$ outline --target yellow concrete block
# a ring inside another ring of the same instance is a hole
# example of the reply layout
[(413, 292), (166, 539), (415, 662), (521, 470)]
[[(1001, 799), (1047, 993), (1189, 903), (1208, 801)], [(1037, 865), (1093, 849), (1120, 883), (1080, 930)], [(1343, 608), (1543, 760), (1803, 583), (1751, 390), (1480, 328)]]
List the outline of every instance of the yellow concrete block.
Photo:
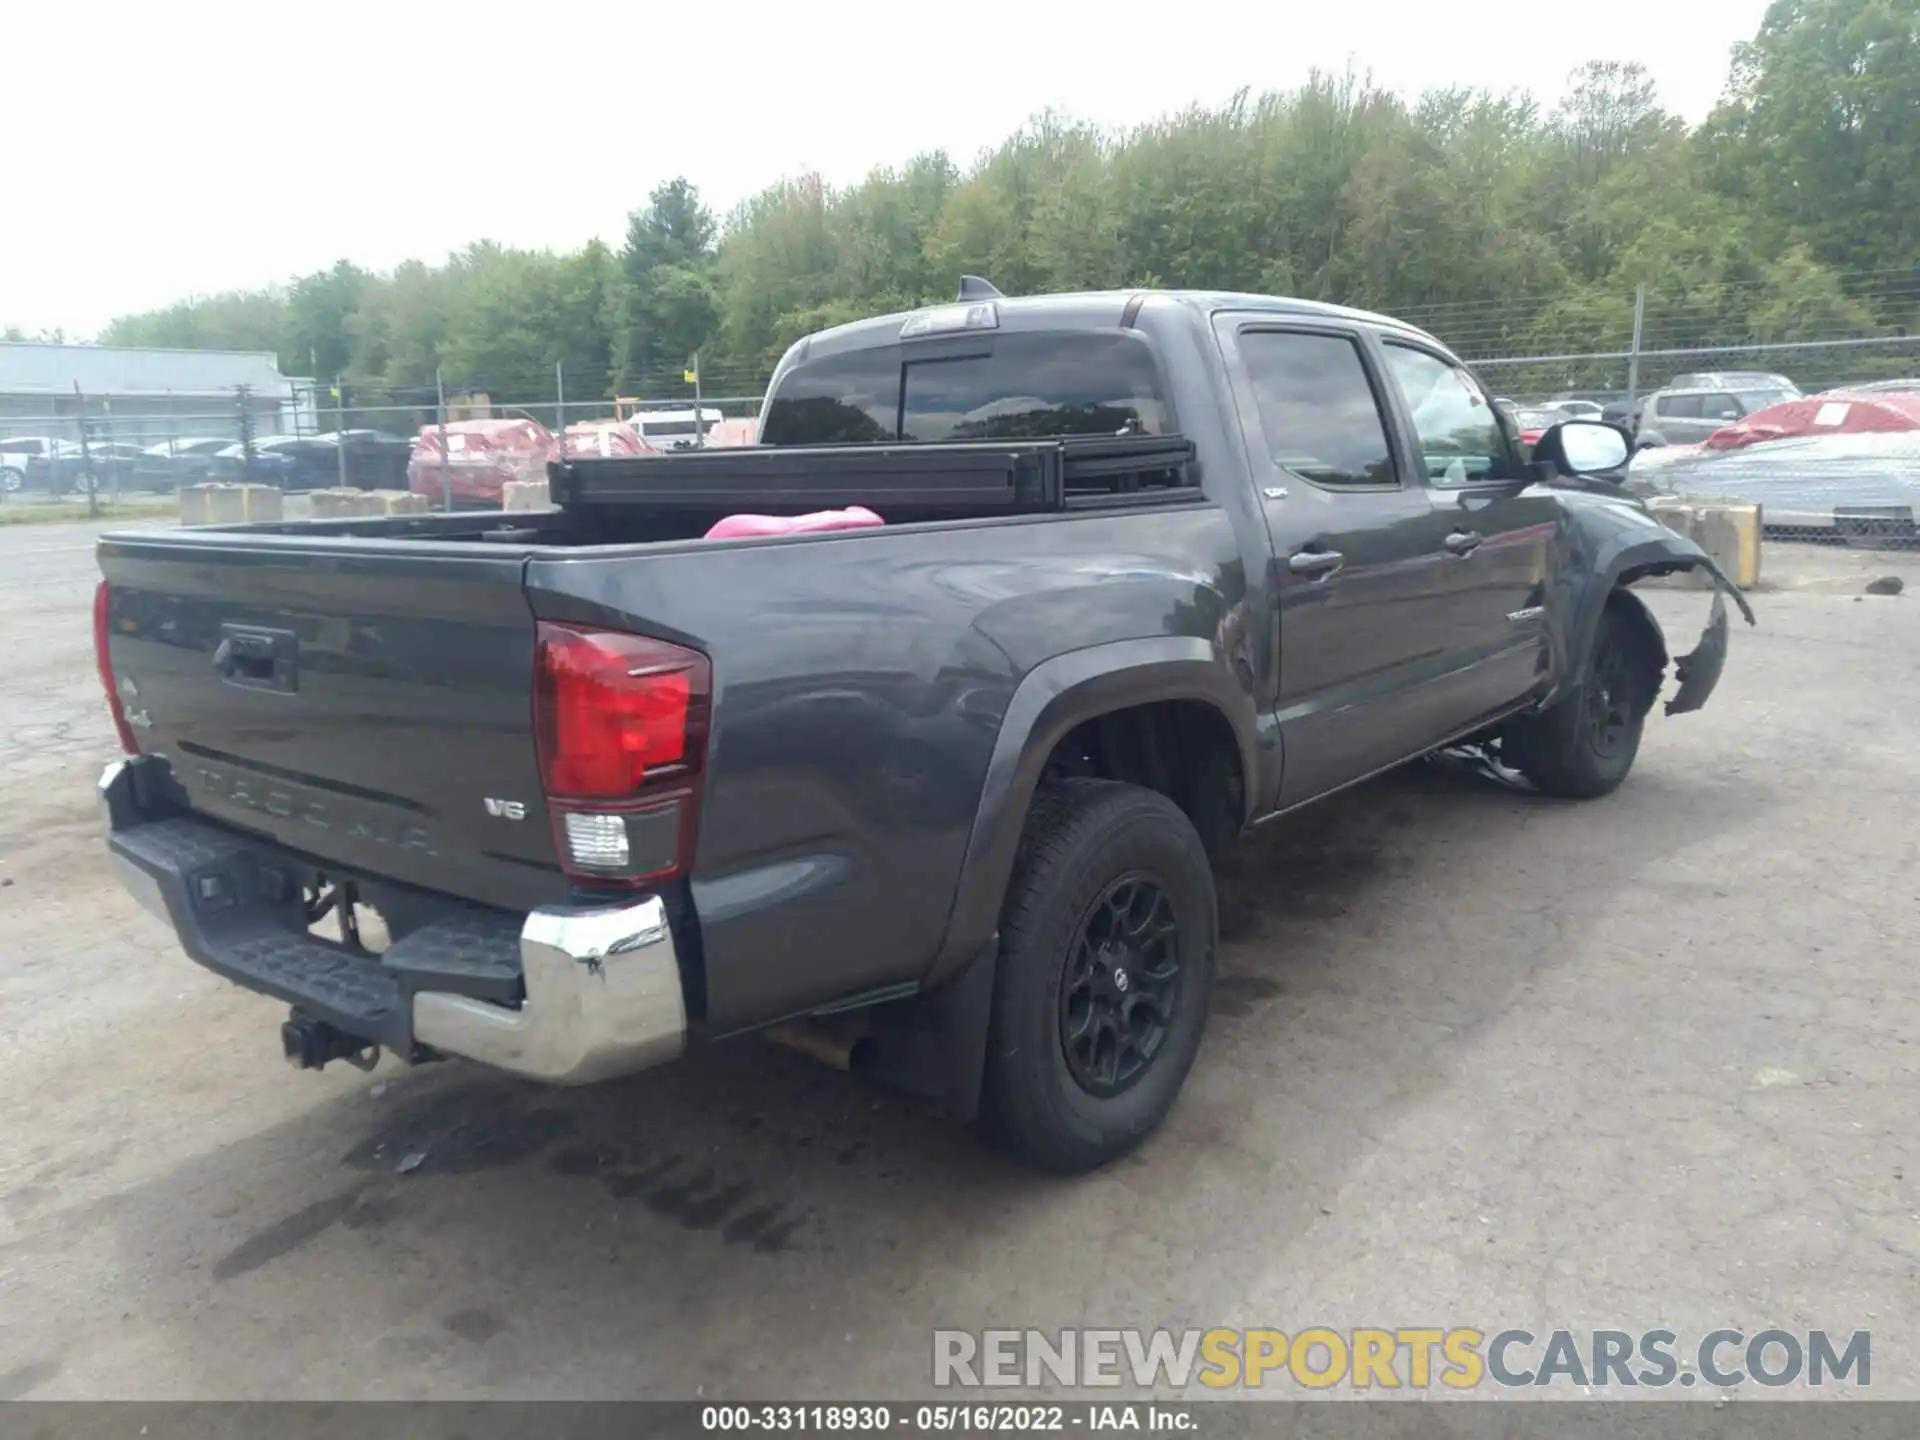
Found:
[(1729, 502), (1701, 508), (1700, 532), (1695, 538), (1715, 559), (1730, 578), (1743, 589), (1760, 583), (1763, 534), (1763, 513), (1759, 503)]
[[(1695, 541), (1736, 584), (1746, 589), (1759, 583), (1761, 570), (1762, 516), (1760, 505), (1740, 501), (1711, 499), (1693, 499), (1658, 516), (1662, 521)], [(1703, 571), (1691, 571), (1684, 574), (1683, 583), (1695, 588), (1712, 588), (1714, 581)], [(1675, 522), (1684, 513), (1684, 526)]]
[(409, 491), (385, 490), (363, 492), (374, 507), (371, 513), (385, 515), (423, 514), (429, 511), (427, 496)]
[(309, 492), (310, 512), (314, 519), (332, 519), (356, 517), (381, 513), (370, 501), (369, 494), (356, 488), (330, 487)]
[(181, 522), (183, 526), (241, 523), (257, 521), (277, 521), (283, 518), (283, 496), (276, 487), (252, 484), (210, 483), (183, 487), (178, 492)]
[(507, 481), (503, 486), (502, 509), (508, 511), (542, 510), (552, 508), (549, 485), (546, 479), (534, 481)]
[(224, 524), (258, 521), (276, 521), (282, 518), (282, 493), (275, 487), (252, 484), (220, 484), (210, 487), (207, 523)]
[(1693, 521), (1693, 505), (1679, 496), (1652, 496), (1645, 501), (1649, 512), (1666, 527), (1678, 534), (1689, 536)]

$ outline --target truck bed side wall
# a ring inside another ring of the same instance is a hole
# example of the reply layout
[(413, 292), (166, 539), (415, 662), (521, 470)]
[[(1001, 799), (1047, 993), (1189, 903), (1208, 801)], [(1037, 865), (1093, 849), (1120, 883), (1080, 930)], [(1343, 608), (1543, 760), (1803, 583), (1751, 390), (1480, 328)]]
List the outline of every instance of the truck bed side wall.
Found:
[(720, 1034), (843, 998), (916, 985), (942, 949), (996, 743), (1017, 686), (1040, 663), (1067, 651), (1145, 637), (1198, 637), (1252, 704), (1253, 669), (1245, 654), (1247, 587), (1234, 526), (1223, 508), (1200, 497), (1192, 504), (1143, 511), (853, 534), (804, 542), (657, 553), (643, 565), (606, 552), (529, 563), (529, 598), (538, 617), (641, 629), (706, 650), (714, 659), (714, 718), (693, 888), (700, 923), (709, 1029)]

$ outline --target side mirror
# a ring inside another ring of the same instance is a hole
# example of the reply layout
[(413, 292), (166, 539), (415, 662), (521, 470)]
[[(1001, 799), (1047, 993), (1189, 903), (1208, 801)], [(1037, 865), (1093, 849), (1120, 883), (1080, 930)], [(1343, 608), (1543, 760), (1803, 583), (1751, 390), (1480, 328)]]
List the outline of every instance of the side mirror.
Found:
[(1592, 420), (1570, 420), (1556, 424), (1544, 432), (1533, 448), (1531, 460), (1536, 464), (1544, 464), (1563, 476), (1578, 477), (1615, 471), (1625, 466), (1629, 459), (1629, 446), (1624, 433), (1615, 426)]

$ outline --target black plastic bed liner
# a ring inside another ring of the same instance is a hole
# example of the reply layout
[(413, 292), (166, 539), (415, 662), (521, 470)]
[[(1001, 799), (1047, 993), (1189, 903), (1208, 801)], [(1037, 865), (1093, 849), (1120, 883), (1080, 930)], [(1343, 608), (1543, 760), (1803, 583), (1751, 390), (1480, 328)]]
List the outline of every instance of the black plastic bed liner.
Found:
[(720, 448), (641, 457), (593, 457), (549, 464), (552, 501), (565, 509), (627, 508), (793, 512), (860, 505), (872, 508), (893, 519), (958, 511), (1015, 514), (1045, 513), (1192, 498), (1194, 446), (1185, 436), (1125, 436), (1037, 440), (940, 442), (914, 445)]

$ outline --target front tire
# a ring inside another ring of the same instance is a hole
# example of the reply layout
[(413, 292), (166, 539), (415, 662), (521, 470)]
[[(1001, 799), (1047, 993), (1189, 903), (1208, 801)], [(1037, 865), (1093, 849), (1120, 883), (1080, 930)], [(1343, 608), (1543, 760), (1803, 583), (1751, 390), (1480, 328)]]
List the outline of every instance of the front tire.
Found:
[(1500, 746), (1503, 761), (1521, 773), (1544, 794), (1570, 799), (1595, 799), (1617, 790), (1633, 766), (1643, 735), (1645, 719), (1657, 697), (1665, 661), (1618, 601), (1606, 606), (1584, 664), (1581, 687), (1575, 693), (1543, 713), (1523, 718), (1507, 731)]
[(980, 1111), (981, 1128), (990, 1140), (1028, 1164), (1060, 1173), (1085, 1172), (1126, 1153), (1155, 1129), (1170, 1110), (1198, 1051), (1209, 1002), (1217, 938), (1217, 907), (1213, 876), (1200, 835), (1182, 810), (1157, 792), (1108, 781), (1075, 779), (1041, 789), (1030, 811), (1005, 903)]

